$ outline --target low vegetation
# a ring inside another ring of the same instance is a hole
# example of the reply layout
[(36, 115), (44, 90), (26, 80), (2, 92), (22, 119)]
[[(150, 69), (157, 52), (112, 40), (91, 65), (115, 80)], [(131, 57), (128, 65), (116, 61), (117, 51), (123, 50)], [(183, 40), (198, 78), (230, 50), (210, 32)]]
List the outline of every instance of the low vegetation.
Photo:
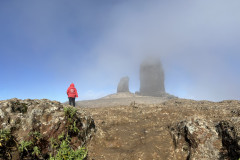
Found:
[(71, 140), (73, 136), (77, 136), (80, 130), (79, 131), (79, 126), (77, 126), (77, 123), (79, 120), (76, 115), (77, 113), (77, 109), (73, 107), (65, 107), (64, 110), (64, 112), (67, 124), (66, 127), (66, 132), (61, 132), (63, 133), (58, 136), (58, 139), (51, 138), (51, 152), (49, 160), (82, 160), (86, 158), (87, 156), (87, 151), (85, 147), (79, 147), (78, 149), (74, 150), (71, 146)]
[(76, 112), (77, 114), (77, 109), (73, 107), (65, 107), (64, 109), (64, 113), (66, 118), (67, 124), (67, 130), (69, 135), (77, 135), (79, 131), (77, 124), (77, 121), (80, 121), (77, 119)]
[(1, 129), (0, 132), (0, 158), (3, 157), (6, 159), (11, 159), (12, 155), (11, 157), (11, 152), (13, 148), (13, 146), (17, 145), (16, 144), (13, 136), (12, 135), (10, 130), (5, 130)]
[(58, 137), (58, 140), (52, 138), (51, 141), (51, 146), (52, 154), (51, 152), (49, 160), (82, 160), (86, 158), (87, 156), (87, 149), (86, 151), (85, 147), (80, 147), (79, 149), (75, 150), (72, 149), (70, 145), (71, 139), (72, 138), (68, 136), (70, 135), (64, 135), (64, 133)]
[(12, 112), (18, 112), (23, 113), (23, 114), (27, 112), (28, 108), (27, 104), (23, 103), (21, 103), (18, 101), (14, 102), (12, 102), (12, 107), (11, 108)]
[[(19, 159), (33, 159), (38, 160), (38, 159), (61, 160), (82, 160), (86, 159), (87, 155), (87, 149), (83, 146), (73, 147), (72, 142), (73, 137), (78, 137), (80, 130), (78, 125), (81, 120), (76, 117), (77, 112), (76, 108), (70, 107), (66, 107), (64, 110), (66, 124), (66, 128), (62, 132), (56, 139), (52, 137), (47, 139), (43, 137), (40, 132), (36, 131), (30, 132), (28, 139), (18, 142), (15, 139), (11, 131), (9, 130), (0, 130), (0, 159), (12, 159), (13, 149), (15, 154), (19, 154)], [(22, 112), (26, 112), (27, 108), (23, 106), (23, 110), (19, 110), (18, 108), (12, 108), (12, 110)], [(48, 150), (45, 149), (48, 148)]]

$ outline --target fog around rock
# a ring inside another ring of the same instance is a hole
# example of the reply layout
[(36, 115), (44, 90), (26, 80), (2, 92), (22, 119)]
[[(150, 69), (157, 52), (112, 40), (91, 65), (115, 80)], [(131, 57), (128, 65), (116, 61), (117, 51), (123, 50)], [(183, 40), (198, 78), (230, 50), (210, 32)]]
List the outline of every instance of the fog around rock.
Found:
[(149, 96), (155, 96), (159, 97), (163, 94), (165, 94), (165, 89), (164, 76), (164, 72), (160, 60), (157, 60), (147, 59), (141, 63), (140, 70), (140, 89), (139, 94)]
[(117, 87), (117, 93), (124, 92), (129, 92), (129, 77), (125, 76), (127, 77), (123, 77), (121, 78), (119, 83)]
[[(119, 77), (118, 73), (125, 75), (133, 75), (132, 83), (135, 83), (138, 79), (138, 75), (133, 74), (136, 70), (142, 60), (151, 55), (159, 57), (162, 61), (166, 76), (166, 91), (175, 95), (186, 98), (215, 100), (228, 99), (239, 99), (239, 95), (238, 91), (240, 87), (238, 84), (239, 78), (239, 71), (232, 64), (239, 60), (240, 58), (238, 53), (240, 49), (237, 43), (240, 35), (237, 28), (240, 26), (236, 16), (240, 14), (236, 6), (239, 6), (239, 2), (235, 1), (228, 3), (224, 1), (205, 1), (165, 2), (153, 1), (149, 2), (141, 1), (134, 2), (124, 3), (113, 10), (111, 25), (107, 28), (107, 32), (95, 47), (93, 51), (99, 55), (98, 63), (99, 69), (113, 76)], [(134, 91), (138, 89), (139, 84), (134, 86), (130, 84), (130, 90)], [(105, 83), (111, 83), (110, 80)]]
[[(18, 98), (46, 98), (63, 100), (67, 98), (63, 93), (70, 82), (75, 82), (81, 92), (80, 99), (92, 99), (101, 97), (116, 91), (116, 86), (122, 76), (127, 75), (131, 78), (129, 91), (134, 92), (139, 90), (139, 66), (144, 59), (149, 56), (154, 56), (161, 60), (165, 74), (165, 86), (166, 92), (183, 98), (212, 100), (217, 101), (225, 99), (239, 99), (240, 82), (240, 73), (239, 69), (240, 51), (239, 43), (240, 35), (239, 28), (240, 2), (235, 0), (228, 2), (223, 0), (201, 1), (168, 1), (164, 2), (155, 0), (151, 1), (139, 0), (111, 2), (107, 1), (76, 1), (68, 2), (56, 0), (50, 1), (32, 1), (26, 0), (21, 2), (11, 1), (2, 1), (0, 7), (0, 18), (3, 24), (0, 29), (2, 34), (1, 39), (2, 45), (0, 49), (3, 54), (1, 70), (3, 74), (0, 87), (4, 99), (12, 97), (10, 93), (15, 92)], [(35, 92), (33, 88), (39, 91), (37, 96), (33, 96)], [(16, 83), (13, 79), (19, 79)]]

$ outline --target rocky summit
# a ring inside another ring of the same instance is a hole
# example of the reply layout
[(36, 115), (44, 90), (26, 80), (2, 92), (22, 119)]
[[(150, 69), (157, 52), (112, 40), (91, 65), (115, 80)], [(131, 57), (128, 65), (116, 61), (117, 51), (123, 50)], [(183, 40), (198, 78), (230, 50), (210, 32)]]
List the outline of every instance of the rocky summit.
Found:
[[(130, 104), (124, 103), (120, 104), (124, 99), (123, 95), (120, 97), (121, 101), (114, 105), (113, 101), (119, 98), (119, 95), (113, 95), (101, 99), (103, 106), (97, 106), (98, 101), (93, 101), (90, 107), (84, 107), (80, 106), (76, 107), (77, 111), (72, 107), (60, 103), (55, 101), (45, 100), (25, 100), (13, 99), (4, 101), (0, 101), (0, 118), (1, 124), (0, 155), (2, 159), (49, 159), (53, 156), (57, 157), (61, 156), (63, 143), (71, 146), (67, 153), (71, 153), (71, 156), (77, 156), (82, 155), (85, 159), (94, 160), (238, 160), (240, 156), (240, 101), (229, 100), (220, 102), (200, 101), (181, 99), (176, 98), (156, 100), (156, 97), (144, 103), (147, 98), (146, 96), (140, 102), (141, 97), (134, 98)], [(127, 96), (126, 99), (130, 100), (132, 96)], [(11, 136), (5, 138), (8, 132)], [(32, 142), (31, 148), (27, 142)], [(35, 151), (37, 146), (40, 152)], [(154, 104), (149, 102), (154, 99)], [(97, 107), (93, 106), (95, 102)], [(24, 147), (28, 149), (27, 152)], [(83, 147), (87, 148), (85, 151)]]

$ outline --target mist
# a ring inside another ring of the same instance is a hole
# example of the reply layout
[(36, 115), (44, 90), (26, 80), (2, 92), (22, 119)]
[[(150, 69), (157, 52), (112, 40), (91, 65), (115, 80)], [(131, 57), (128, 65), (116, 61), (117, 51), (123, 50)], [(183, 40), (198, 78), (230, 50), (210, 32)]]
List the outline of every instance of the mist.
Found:
[[(240, 34), (239, 30), (240, 2), (236, 0), (230, 1), (218, 0), (204, 1), (162, 1), (154, 0), (150, 1), (138, 0), (112, 2), (107, 0), (101, 1), (52, 1), (26, 1), (2, 2), (0, 19), (7, 15), (2, 27), (2, 33), (10, 28), (12, 32), (5, 32), (5, 37), (12, 37), (14, 46), (9, 53), (9, 59), (20, 66), (25, 62), (24, 66), (34, 68), (32, 72), (40, 70), (45, 79), (43, 88), (47, 86), (47, 82), (56, 89), (56, 96), (51, 98), (63, 101), (63, 96), (58, 92), (64, 92), (68, 84), (75, 82), (80, 91), (81, 99), (94, 99), (116, 91), (118, 81), (124, 76), (130, 76), (130, 92), (139, 91), (139, 65), (146, 57), (155, 57), (161, 60), (165, 73), (165, 87), (167, 92), (181, 98), (201, 99), (216, 101), (228, 99), (240, 99), (240, 72), (239, 68), (240, 54)], [(6, 39), (1, 47), (6, 49)], [(6, 9), (11, 6), (12, 10)], [(23, 46), (24, 50), (19, 53)]]
[[(203, 99), (217, 101), (228, 99), (239, 99), (240, 95), (239, 91), (240, 87), (238, 83), (240, 79), (240, 73), (236, 64), (240, 59), (239, 48), (240, 34), (239, 30), (240, 22), (238, 19), (240, 12), (238, 9), (240, 2), (236, 1), (227, 2), (225, 1), (183, 1), (179, 2), (141, 1), (130, 1), (132, 2), (122, 4), (113, 9), (111, 16), (111, 23), (106, 34), (101, 39), (99, 43), (94, 47), (93, 52), (98, 54), (98, 68), (103, 70), (112, 76), (118, 77), (126, 75), (130, 75), (130, 83), (133, 79), (137, 84), (138, 74), (133, 75), (133, 72), (139, 72), (138, 68), (141, 61), (148, 56), (158, 57), (162, 61), (166, 76), (165, 83), (167, 92), (183, 98), (188, 98), (200, 100)], [(139, 85), (129, 84), (134, 86), (132, 92), (138, 90)], [(107, 79), (107, 83), (110, 83)]]

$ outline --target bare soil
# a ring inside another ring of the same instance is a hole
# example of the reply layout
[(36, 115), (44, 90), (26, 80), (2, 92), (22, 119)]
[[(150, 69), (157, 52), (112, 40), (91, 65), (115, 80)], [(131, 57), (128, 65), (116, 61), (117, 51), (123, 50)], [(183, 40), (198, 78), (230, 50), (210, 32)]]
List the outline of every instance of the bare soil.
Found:
[(197, 101), (182, 99), (172, 99), (170, 100), (153, 97), (115, 97), (113, 95), (96, 101), (80, 102), (78, 104), (83, 107), (77, 107), (82, 110), (83, 110), (92, 116), (96, 124), (97, 130), (96, 134), (93, 138), (88, 146), (90, 160), (162, 160), (183, 159), (176, 156), (177, 151), (174, 145), (174, 142), (168, 128), (182, 121), (195, 118), (203, 119), (212, 123), (218, 124), (219, 121), (226, 120), (232, 122), (235, 126), (236, 132), (239, 133), (240, 111), (240, 101), (234, 101), (213, 102), (205, 101)]

